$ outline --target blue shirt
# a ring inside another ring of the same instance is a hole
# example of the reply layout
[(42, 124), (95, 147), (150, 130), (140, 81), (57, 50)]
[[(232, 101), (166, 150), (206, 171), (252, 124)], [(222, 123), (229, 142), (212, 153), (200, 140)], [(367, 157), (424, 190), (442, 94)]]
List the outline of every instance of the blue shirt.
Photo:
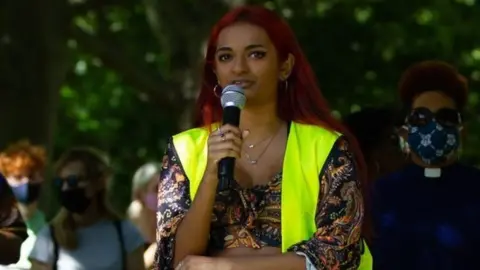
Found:
[(375, 182), (373, 192), (373, 217), (376, 236), (373, 242), (372, 249), (374, 260), (374, 269), (428, 270), (465, 269), (478, 269), (480, 241), (480, 169), (459, 164), (455, 164), (442, 169), (441, 178), (428, 178), (424, 176), (424, 168), (414, 165), (409, 165), (402, 170), (387, 176)]

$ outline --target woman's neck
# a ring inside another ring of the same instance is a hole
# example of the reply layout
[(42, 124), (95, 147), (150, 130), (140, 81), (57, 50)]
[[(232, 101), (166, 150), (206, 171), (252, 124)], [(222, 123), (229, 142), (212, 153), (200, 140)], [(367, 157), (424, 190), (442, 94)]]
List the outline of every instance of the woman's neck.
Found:
[(240, 128), (243, 130), (249, 130), (248, 141), (252, 141), (254, 142), (263, 139), (267, 136), (271, 135), (278, 131), (283, 122), (277, 115), (277, 108), (275, 103), (271, 104), (263, 105), (262, 106), (253, 108), (247, 107), (241, 112), (240, 123)]

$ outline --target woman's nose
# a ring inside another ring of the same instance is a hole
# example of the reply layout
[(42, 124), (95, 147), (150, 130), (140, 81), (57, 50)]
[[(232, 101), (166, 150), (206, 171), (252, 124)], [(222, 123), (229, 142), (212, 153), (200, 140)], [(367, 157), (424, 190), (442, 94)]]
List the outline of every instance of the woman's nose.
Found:
[(232, 72), (237, 75), (246, 73), (248, 72), (248, 68), (247, 59), (246, 59), (243, 57), (236, 57), (234, 60)]

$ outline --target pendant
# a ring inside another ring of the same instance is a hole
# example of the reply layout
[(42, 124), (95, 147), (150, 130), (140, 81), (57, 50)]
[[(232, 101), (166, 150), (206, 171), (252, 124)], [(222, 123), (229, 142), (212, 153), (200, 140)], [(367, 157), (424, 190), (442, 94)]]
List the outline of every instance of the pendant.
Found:
[(255, 165), (257, 164), (257, 160), (250, 160), (250, 164)]
[(254, 144), (250, 144), (249, 146), (248, 144), (248, 148), (252, 149), (252, 147), (253, 149), (255, 145)]

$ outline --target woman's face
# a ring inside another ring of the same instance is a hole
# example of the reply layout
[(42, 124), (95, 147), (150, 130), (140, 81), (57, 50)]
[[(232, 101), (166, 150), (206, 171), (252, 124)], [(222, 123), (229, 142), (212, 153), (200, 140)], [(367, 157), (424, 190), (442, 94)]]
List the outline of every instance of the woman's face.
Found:
[(265, 30), (257, 26), (246, 23), (237, 23), (223, 29), (218, 36), (217, 44), (218, 44), (215, 56), (215, 71), (219, 85), (224, 87), (230, 84), (237, 84), (243, 88), (249, 104), (256, 103), (263, 103), (276, 101), (277, 89), (278, 82), (287, 78), (282, 78), (282, 72), (276, 50)]
[(79, 188), (85, 188), (85, 195), (89, 198), (93, 198), (103, 187), (100, 180), (94, 182), (94, 179), (87, 179), (84, 166), (80, 161), (75, 161), (66, 164), (60, 171), (57, 180), (60, 182), (55, 184), (60, 186), (61, 191), (72, 189)]
[(412, 157), (414, 162), (423, 166), (442, 166), (456, 160), (456, 151), (460, 144), (461, 139), (459, 135), (462, 128), (462, 121), (458, 110), (455, 101), (443, 93), (438, 91), (428, 91), (417, 96), (413, 101), (412, 106), (412, 110), (407, 118), (407, 126), (402, 136), (407, 141), (409, 146), (407, 150), (415, 153)]

